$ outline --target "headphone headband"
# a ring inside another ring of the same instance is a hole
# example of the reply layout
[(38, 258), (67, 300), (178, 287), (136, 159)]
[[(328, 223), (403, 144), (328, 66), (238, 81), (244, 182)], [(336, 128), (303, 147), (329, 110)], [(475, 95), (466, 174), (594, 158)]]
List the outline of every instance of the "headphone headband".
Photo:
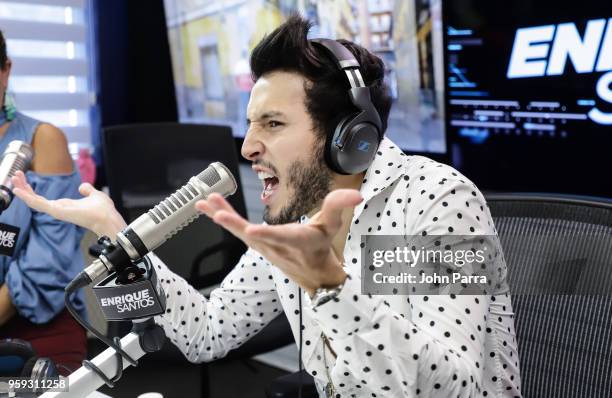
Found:
[(374, 158), (377, 149), (383, 137), (382, 124), (379, 114), (371, 100), (369, 87), (365, 85), (360, 69), (359, 63), (351, 51), (341, 43), (335, 40), (321, 38), (309, 40), (313, 45), (322, 49), (331, 57), (337, 67), (346, 74), (350, 87), (348, 94), (352, 104), (360, 111), (343, 117), (332, 134), (328, 134), (325, 154), (326, 160), (331, 169), (341, 174), (356, 174), (368, 168)]
[(322, 38), (308, 40), (312, 43), (325, 50), (340, 70), (344, 71), (346, 75), (351, 88), (349, 92), (352, 103), (359, 109), (367, 113), (368, 120), (375, 125), (379, 133), (380, 139), (382, 139), (382, 124), (377, 111), (371, 102), (369, 89), (365, 84), (359, 68), (360, 64), (348, 48), (335, 40)]

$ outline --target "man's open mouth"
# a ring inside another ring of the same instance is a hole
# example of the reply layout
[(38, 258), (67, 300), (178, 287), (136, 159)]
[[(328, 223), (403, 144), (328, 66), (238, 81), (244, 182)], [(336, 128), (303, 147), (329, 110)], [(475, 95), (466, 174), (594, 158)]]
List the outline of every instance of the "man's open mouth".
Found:
[(275, 193), (279, 185), (279, 181), (278, 177), (272, 174), (260, 170), (257, 174), (258, 178), (262, 181), (263, 187), (263, 191), (261, 195), (261, 198), (264, 203), (269, 204), (273, 194)]

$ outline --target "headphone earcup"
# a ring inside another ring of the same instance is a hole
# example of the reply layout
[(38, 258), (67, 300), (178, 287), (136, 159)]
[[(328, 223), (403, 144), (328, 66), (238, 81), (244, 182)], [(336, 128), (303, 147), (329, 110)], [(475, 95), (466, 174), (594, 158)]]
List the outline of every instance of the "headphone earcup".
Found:
[(50, 358), (42, 357), (31, 357), (25, 364), (22, 371), (22, 377), (33, 378), (37, 380), (41, 380), (52, 377), (58, 377), (58, 372), (54, 362)]
[(346, 174), (342, 169), (338, 161), (338, 152), (340, 149), (338, 146), (338, 141), (342, 140), (342, 138), (345, 134), (345, 128), (348, 122), (353, 119), (354, 115), (349, 115), (340, 119), (335, 128), (332, 134), (327, 135), (325, 151), (325, 160), (329, 168), (333, 171), (340, 174)]
[(375, 156), (380, 142), (378, 130), (373, 124), (366, 122), (354, 122), (354, 116), (348, 116), (341, 121), (328, 143), (328, 147), (326, 151), (328, 165), (331, 169), (340, 174), (348, 175), (357, 174), (364, 171), (369, 167)]
[(33, 369), (36, 364), (38, 360), (38, 357), (34, 356), (27, 360), (24, 365), (21, 372), (21, 376), (24, 377), (31, 377)]
[(37, 355), (29, 342), (17, 339), (6, 339), (4, 340), (0, 340), (0, 376), (6, 377), (13, 376), (17, 376), (21, 375), (22, 370), (29, 359)]

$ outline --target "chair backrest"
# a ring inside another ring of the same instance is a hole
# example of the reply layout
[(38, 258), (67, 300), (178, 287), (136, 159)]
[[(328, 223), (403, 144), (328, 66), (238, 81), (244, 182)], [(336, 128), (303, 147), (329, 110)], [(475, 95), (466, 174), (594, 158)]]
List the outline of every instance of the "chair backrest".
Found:
[(508, 280), (512, 294), (520, 361), (522, 393), (524, 397), (612, 397), (612, 295), (612, 200), (536, 194), (487, 194), (486, 198), (498, 232), (508, 267)]
[[(117, 208), (128, 222), (147, 211), (208, 166), (212, 162), (219, 161), (229, 168), (238, 183), (238, 190), (228, 200), (238, 213), (246, 218), (246, 209), (241, 184), (236, 149), (230, 127), (207, 125), (168, 123), (154, 123), (117, 126), (105, 128), (103, 143), (105, 166), (110, 194)], [(201, 216), (154, 252), (176, 273), (186, 278), (197, 288), (218, 283), (230, 271), (246, 248), (241, 241), (206, 217)], [(221, 249), (207, 259), (194, 275), (194, 262), (202, 251), (222, 243)]]

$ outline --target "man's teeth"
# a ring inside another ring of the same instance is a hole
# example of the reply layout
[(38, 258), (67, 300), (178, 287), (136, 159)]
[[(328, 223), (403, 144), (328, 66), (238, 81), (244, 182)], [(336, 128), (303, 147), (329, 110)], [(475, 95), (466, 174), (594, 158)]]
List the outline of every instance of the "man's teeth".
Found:
[(260, 171), (257, 174), (257, 175), (260, 180), (263, 180), (267, 178), (274, 178), (275, 176), (266, 172)]

